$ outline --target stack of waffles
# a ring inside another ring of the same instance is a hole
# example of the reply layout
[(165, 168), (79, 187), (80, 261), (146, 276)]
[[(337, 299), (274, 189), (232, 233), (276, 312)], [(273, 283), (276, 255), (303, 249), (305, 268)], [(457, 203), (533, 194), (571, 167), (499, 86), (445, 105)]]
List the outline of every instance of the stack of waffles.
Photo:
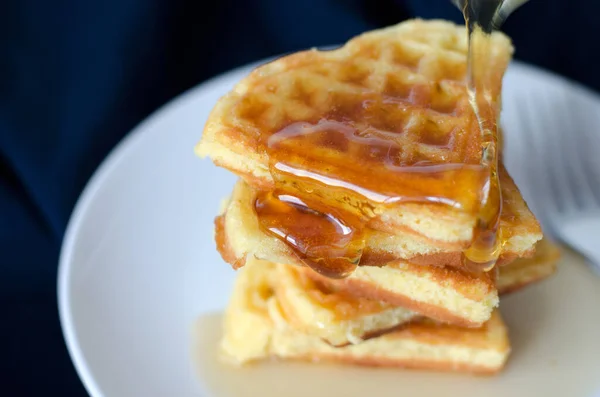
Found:
[[(215, 237), (221, 256), (239, 272), (225, 319), (222, 350), (232, 362), (246, 363), (268, 358), (340, 362), (353, 364), (494, 373), (503, 367), (511, 350), (507, 330), (498, 310), (500, 296), (552, 275), (559, 255), (556, 248), (543, 238), (540, 227), (504, 166), (500, 154), (489, 163), (483, 163), (484, 135), (470, 102), (467, 87), (467, 35), (465, 27), (442, 21), (411, 20), (386, 29), (366, 33), (331, 51), (308, 50), (287, 56), (257, 68), (214, 106), (196, 152), (241, 177), (215, 220)], [(485, 78), (494, 129), (499, 116), (502, 77), (513, 53), (509, 38), (494, 32)], [(494, 208), (491, 204), (494, 193), (499, 198)]]

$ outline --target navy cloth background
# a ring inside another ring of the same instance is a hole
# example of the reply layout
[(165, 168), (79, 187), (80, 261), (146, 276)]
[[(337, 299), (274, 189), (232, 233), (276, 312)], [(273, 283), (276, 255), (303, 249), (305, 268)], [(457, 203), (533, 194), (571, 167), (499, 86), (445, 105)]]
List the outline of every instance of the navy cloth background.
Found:
[[(152, 111), (174, 96), (215, 74), (259, 58), (312, 46), (339, 43), (364, 30), (395, 23), (412, 16), (439, 17), (461, 21), (461, 14), (446, 0), (305, 0), (301, 1), (259, 0), (186, 1), (130, 0), (76, 1), (4, 0), (0, 5), (0, 239), (0, 394), (31, 396), (46, 395), (77, 396), (85, 394), (66, 353), (58, 321), (55, 288), (57, 262), (61, 240), (73, 206), (85, 183), (110, 149), (133, 127)], [(517, 50), (515, 57), (543, 66), (600, 90), (598, 23), (599, 3), (579, 1), (545, 0), (528, 3), (510, 18), (503, 29), (513, 37)]]

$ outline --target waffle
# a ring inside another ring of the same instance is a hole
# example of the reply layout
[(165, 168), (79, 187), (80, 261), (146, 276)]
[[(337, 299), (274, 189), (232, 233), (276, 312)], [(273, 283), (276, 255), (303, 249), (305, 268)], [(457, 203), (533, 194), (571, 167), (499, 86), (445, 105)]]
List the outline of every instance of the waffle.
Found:
[(507, 294), (548, 277), (555, 272), (557, 262), (560, 257), (560, 252), (556, 246), (544, 239), (537, 244), (535, 255), (530, 258), (521, 258), (499, 268), (495, 282), (496, 288), (490, 287), (489, 283), (493, 283), (492, 274), (473, 275), (458, 273), (451, 269), (436, 268), (399, 262), (383, 267), (362, 267), (352, 276), (342, 280), (335, 280), (324, 277), (306, 268), (299, 270), (307, 277), (318, 282), (326, 288), (346, 293), (353, 296), (381, 301), (408, 308), (428, 317), (441, 321), (463, 326), (477, 326), (487, 320), (491, 311), (498, 303), (496, 294)]
[[(438, 266), (425, 266), (417, 261), (396, 260), (383, 267), (361, 266), (350, 277), (343, 281), (333, 281), (320, 276), (308, 269), (302, 270), (309, 277), (331, 287), (336, 283), (338, 290), (341, 286), (352, 293), (402, 306), (438, 320), (466, 326), (477, 326), (486, 321), (499, 301), (492, 274), (471, 275), (460, 270)], [(267, 259), (272, 262), (279, 263), (302, 265), (284, 243), (266, 234), (260, 229), (251, 206), (253, 190), (241, 181), (236, 186), (230, 200), (223, 205), (224, 214), (217, 218), (216, 237), (219, 250), (224, 258), (236, 268), (243, 266), (247, 258)], [(550, 244), (545, 241), (539, 245), (541, 251), (532, 258), (522, 258), (500, 268), (501, 275), (507, 274), (499, 282), (498, 289), (515, 288), (515, 280), (525, 285), (552, 273), (553, 266), (545, 262)], [(436, 259), (445, 258), (440, 254)], [(514, 236), (520, 235), (515, 231)], [(436, 264), (444, 264), (440, 261)]]
[[(443, 21), (411, 20), (392, 27), (363, 34), (351, 40), (341, 48), (331, 51), (308, 50), (284, 57), (256, 69), (218, 102), (209, 117), (196, 151), (199, 156), (209, 156), (216, 164), (232, 171), (258, 190), (271, 190), (285, 180), (285, 187), (300, 194), (310, 191), (324, 205), (335, 207), (342, 203), (349, 208), (370, 212), (370, 228), (394, 234), (408, 230), (432, 240), (463, 249), (471, 243), (483, 187), (489, 175), (489, 169), (481, 164), (482, 135), (468, 99), (465, 84), (467, 41), (464, 27)], [(492, 57), (485, 76), (492, 98), (493, 114), (498, 115), (501, 79), (514, 51), (509, 39), (499, 32), (492, 35)]]
[(530, 258), (522, 258), (500, 268), (499, 276), (497, 282), (497, 288), (500, 294), (505, 294), (519, 290), (526, 286), (544, 279), (552, 275), (556, 270), (556, 264), (560, 258), (560, 249), (545, 238), (536, 245), (535, 255)]
[[(259, 224), (253, 206), (257, 191), (241, 180), (236, 185), (230, 198), (222, 207), (220, 217), (216, 219), (218, 247), (225, 259), (236, 267), (243, 266), (244, 258), (248, 255), (278, 263), (304, 264), (297, 257), (289, 246), (277, 238), (263, 231)], [(405, 230), (394, 235), (369, 228), (367, 235), (367, 241), (361, 260), (361, 265), (372, 266), (380, 266), (398, 259), (409, 259), (416, 264), (462, 267), (462, 252), (460, 247), (442, 244), (425, 236), (420, 236)], [(542, 236), (538, 223), (522, 198), (516, 186), (502, 166), (500, 175), (503, 197), (503, 210), (500, 223), (501, 233), (506, 237), (498, 264), (509, 263), (517, 257), (529, 256), (533, 254), (535, 244)]]
[[(370, 299), (388, 302), (396, 306), (400, 306), (440, 321), (471, 327), (479, 326), (489, 319), (494, 307), (498, 306), (498, 295), (494, 284), (493, 273), (472, 274), (456, 268), (437, 266), (425, 266), (401, 260), (388, 263), (385, 267), (359, 266), (352, 275), (336, 283), (336, 288), (343, 288), (355, 295), (362, 295)], [(241, 183), (235, 187), (232, 201), (223, 205), (227, 210), (225, 217), (218, 217), (216, 221), (216, 239), (218, 248), (224, 259), (238, 269), (253, 258), (266, 259), (273, 263), (296, 264), (309, 277), (324, 285), (332, 285), (333, 281), (303, 266), (282, 242), (263, 233), (258, 224), (251, 206), (242, 203), (251, 203), (246, 194), (251, 191), (245, 184)], [(245, 250), (252, 249), (251, 253)]]
[(477, 274), (473, 274), (450, 268), (417, 265), (406, 262), (398, 261), (391, 263), (384, 267), (360, 267), (350, 276), (344, 279), (336, 280), (325, 277), (307, 268), (300, 269), (304, 274), (327, 288), (346, 292), (351, 295), (388, 303), (395, 306), (400, 306), (438, 321), (464, 327), (479, 327), (489, 319), (493, 311), (500, 303), (492, 272)]
[(301, 269), (295, 266), (279, 264), (275, 267), (276, 281), (273, 288), (283, 314), (289, 324), (294, 328), (306, 334), (317, 336), (332, 345), (337, 346), (362, 343), (362, 341), (420, 317), (417, 313), (388, 303), (354, 296), (343, 291), (332, 290), (308, 277)]
[[(365, 340), (384, 333), (403, 324), (423, 318), (419, 313), (386, 302), (353, 295), (351, 291), (321, 282), (315, 281), (308, 270), (296, 266), (278, 264), (276, 268), (276, 282), (274, 286), (275, 295), (286, 321), (295, 329), (309, 335), (317, 336), (333, 346), (341, 346), (361, 343)], [(549, 276), (554, 273), (560, 254), (558, 248), (548, 241), (543, 240), (538, 244), (534, 257), (519, 259), (499, 269), (499, 274), (496, 283), (498, 292), (503, 295), (513, 292)]]
[[(441, 267), (444, 263), (459, 265), (460, 252), (443, 252), (436, 255), (420, 255), (408, 260), (393, 260), (385, 267), (360, 266), (342, 285), (354, 294), (362, 294), (371, 299), (386, 301), (439, 320), (466, 326), (477, 326), (486, 321), (499, 300), (494, 285), (492, 274), (471, 275), (456, 269)], [(276, 263), (303, 265), (285, 244), (263, 232), (259, 226), (251, 204), (253, 200), (254, 190), (243, 182), (238, 182), (229, 200), (223, 203), (222, 214), (216, 221), (216, 237), (218, 248), (224, 259), (237, 268), (243, 266), (247, 257), (263, 259)], [(362, 261), (367, 263), (373, 252), (382, 257), (392, 258), (400, 252), (412, 252), (406, 256), (412, 255), (423, 247), (412, 235), (404, 236), (385, 235), (381, 232), (373, 231)], [(531, 262), (524, 258), (501, 267), (501, 274), (512, 269), (515, 278), (524, 285), (552, 272), (552, 267), (543, 262), (536, 271), (533, 265), (523, 266), (538, 261), (540, 257), (536, 255)], [(506, 241), (524, 241), (527, 237), (527, 227), (513, 217), (510, 221), (516, 226), (511, 230), (512, 238)], [(516, 204), (524, 201), (511, 199), (512, 185), (512, 180), (508, 179), (501, 185), (507, 192), (503, 195), (506, 203), (505, 208), (514, 208)], [(516, 213), (524, 212), (526, 217), (533, 219), (524, 203)], [(504, 255), (506, 261), (517, 254), (504, 246), (507, 251)], [(499, 284), (497, 288), (516, 288), (509, 282), (505, 284)], [(320, 282), (330, 285), (337, 282), (321, 278)], [(318, 278), (307, 270), (309, 277)], [(542, 249), (541, 255), (545, 255), (546, 249)], [(439, 266), (424, 266), (432, 263)], [(529, 275), (524, 275), (526, 267)], [(547, 247), (545, 243), (539, 247)]]
[[(306, 334), (317, 336), (334, 346), (343, 346), (349, 344), (357, 344), (373, 336), (379, 335), (408, 322), (417, 320), (422, 317), (416, 312), (384, 302), (353, 295), (352, 290), (336, 287), (335, 282), (331, 284), (316, 282), (311, 277), (310, 271), (290, 265), (277, 265), (277, 281), (274, 288), (279, 305), (288, 323), (294, 328)], [(539, 243), (534, 257), (519, 259), (507, 266), (500, 268), (497, 283), (498, 292), (503, 295), (513, 292), (549, 276), (555, 271), (556, 262), (560, 256), (558, 248), (544, 239)], [(373, 286), (374, 291), (378, 287)]]
[[(356, 297), (343, 291), (326, 288), (323, 284), (316, 283), (300, 269), (289, 265), (276, 265), (269, 263), (255, 261), (254, 266), (266, 266), (262, 271), (254, 270), (256, 274), (269, 274), (272, 278), (270, 282), (272, 293), (277, 299), (281, 315), (291, 327), (304, 334), (315, 336), (334, 346), (363, 343), (365, 339), (382, 334), (395, 327), (420, 319), (418, 313), (383, 302)], [(558, 248), (548, 241), (544, 240), (538, 244), (535, 257), (520, 259), (500, 269), (497, 285), (500, 294), (507, 294), (551, 275), (555, 269), (555, 264), (560, 255)]]
[(276, 265), (254, 261), (239, 272), (231, 299), (225, 315), (224, 332), (221, 348), (225, 358), (238, 365), (274, 357), (291, 360), (330, 361), (354, 365), (398, 367), (447, 371), (458, 371), (489, 374), (499, 371), (503, 366), (510, 351), (506, 328), (499, 314), (495, 312), (483, 327), (476, 329), (462, 329), (429, 321), (410, 323), (398, 330), (352, 345), (335, 348), (317, 336), (308, 335), (289, 325), (274, 292), (276, 280)]

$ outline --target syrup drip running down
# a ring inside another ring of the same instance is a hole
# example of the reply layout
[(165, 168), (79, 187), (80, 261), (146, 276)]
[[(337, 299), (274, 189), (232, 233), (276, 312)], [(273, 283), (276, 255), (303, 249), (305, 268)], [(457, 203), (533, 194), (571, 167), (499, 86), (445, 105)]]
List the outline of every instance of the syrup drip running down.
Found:
[(455, 0), (456, 5), (462, 10), (468, 32), (469, 47), (467, 63), (468, 67), (467, 78), (467, 86), (472, 106), (478, 121), (482, 136), (482, 164), (489, 168), (489, 178), (483, 189), (481, 207), (474, 231), (474, 238), (471, 245), (464, 253), (464, 263), (469, 268), (482, 268), (487, 271), (493, 268), (500, 254), (503, 241), (502, 236), (498, 236), (500, 216), (502, 209), (502, 200), (498, 172), (498, 130), (497, 109), (492, 105), (493, 101), (489, 79), (486, 73), (490, 69), (487, 64), (491, 58), (492, 44), (491, 35), (493, 31), (501, 25), (511, 12), (526, 1), (520, 0)]

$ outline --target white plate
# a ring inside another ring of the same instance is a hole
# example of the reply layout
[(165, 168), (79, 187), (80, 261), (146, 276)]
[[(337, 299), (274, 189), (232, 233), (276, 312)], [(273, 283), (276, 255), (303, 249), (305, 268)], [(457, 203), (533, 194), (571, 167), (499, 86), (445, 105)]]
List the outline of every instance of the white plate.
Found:
[[(231, 174), (195, 157), (192, 148), (200, 136), (206, 118), (215, 101), (249, 71), (243, 67), (197, 87), (166, 106), (140, 125), (115, 149), (98, 170), (83, 193), (71, 218), (61, 254), (58, 290), (61, 321), (70, 354), (87, 389), (92, 396), (212, 396), (205, 379), (197, 378), (191, 360), (191, 332), (195, 319), (202, 314), (222, 310), (226, 304), (234, 274), (216, 252), (212, 232), (213, 219), (221, 199), (229, 193), (235, 179)], [(398, 395), (399, 390), (410, 391), (409, 395), (514, 396), (539, 395), (552, 396), (589, 396), (600, 387), (600, 283), (575, 255), (565, 254), (557, 277), (503, 300), (502, 310), (510, 326), (514, 352), (506, 371), (494, 379), (410, 371), (394, 371), (398, 389), (383, 389), (377, 386), (383, 372), (371, 372), (373, 381), (353, 382), (353, 389), (358, 397), (376, 389), (379, 396)], [(600, 114), (600, 100), (588, 92), (548, 73), (514, 63), (506, 76), (503, 120), (506, 132), (508, 166), (528, 197), (528, 191), (519, 170), (528, 149), (519, 144), (518, 134), (525, 134), (516, 121), (516, 97), (527, 91), (530, 97), (569, 95), (586, 105), (591, 118)], [(315, 381), (319, 386), (313, 396), (332, 395), (335, 387), (334, 377), (328, 380), (319, 375), (320, 367), (314, 367)], [(299, 389), (292, 382), (286, 396)], [(365, 370), (347, 369), (349, 375)], [(530, 114), (533, 119), (548, 115)], [(590, 120), (597, 126), (600, 120)]]

